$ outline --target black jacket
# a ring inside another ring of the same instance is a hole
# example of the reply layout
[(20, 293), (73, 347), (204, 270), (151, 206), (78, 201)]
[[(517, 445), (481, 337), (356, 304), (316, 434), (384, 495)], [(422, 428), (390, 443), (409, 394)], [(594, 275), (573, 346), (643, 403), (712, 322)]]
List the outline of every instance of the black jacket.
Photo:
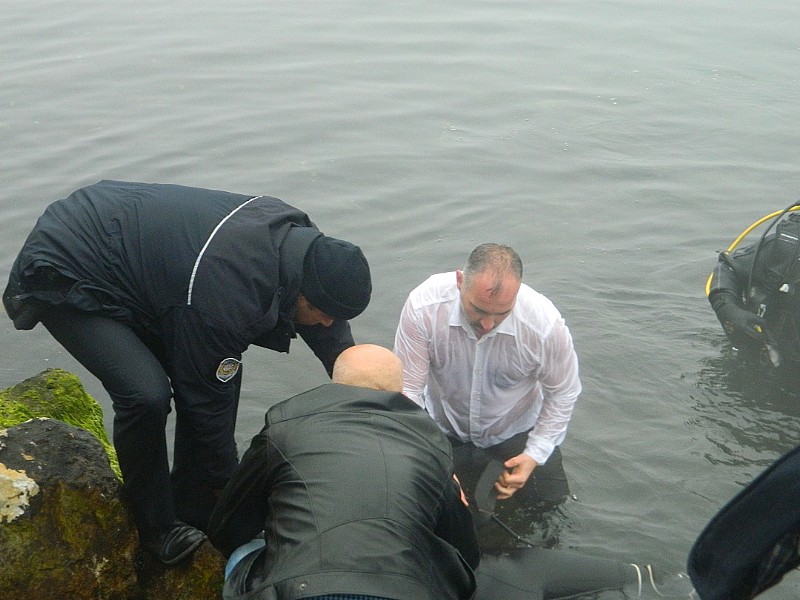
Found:
[(452, 462), (450, 444), (427, 414), (403, 395), (329, 383), (276, 405), (268, 411), (265, 428), (255, 437), (219, 501), (210, 522), (209, 539), (227, 555), (263, 530), (267, 548), (240, 561), (225, 586), (224, 598), (279, 598), (288, 599), (335, 593), (364, 594), (411, 600), (471, 598), (476, 588), (472, 568), (478, 564), (478, 549), (474, 526), (452, 478)]
[(800, 446), (781, 457), (756, 477), (731, 499), (708, 523), (695, 541), (688, 558), (688, 573), (702, 600), (744, 600), (753, 598), (779, 582), (783, 576), (800, 565), (800, 512), (797, 501), (800, 496)]
[(14, 264), (3, 301), (17, 328), (32, 328), (37, 322), (35, 307), (64, 304), (81, 311), (107, 316), (133, 326), (163, 361), (177, 393), (206, 396), (234, 394), (234, 388), (217, 378), (217, 370), (226, 359), (239, 359), (250, 344), (288, 353), (290, 341), (298, 332), (330, 372), (337, 354), (354, 343), (347, 321), (337, 321), (330, 327), (295, 327), (291, 321), (301, 285), (303, 258), (311, 242), (321, 234), (305, 213), (271, 196), (254, 197), (226, 192), (173, 185), (101, 181), (50, 205), (29, 235)]

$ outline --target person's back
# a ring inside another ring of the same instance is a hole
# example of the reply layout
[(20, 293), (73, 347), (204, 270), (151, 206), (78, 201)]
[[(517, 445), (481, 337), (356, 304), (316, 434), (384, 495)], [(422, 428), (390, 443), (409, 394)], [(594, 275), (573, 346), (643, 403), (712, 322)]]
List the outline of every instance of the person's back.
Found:
[(452, 478), (452, 461), (449, 443), (426, 413), (401, 394), (336, 383), (324, 385), (271, 407), (264, 430), (255, 437), (230, 485), (226, 489), (212, 520), (211, 539), (226, 555), (264, 530), (265, 549), (242, 560), (226, 583), (225, 598), (236, 598), (255, 591), (274, 589), (281, 598), (305, 598), (340, 593), (414, 600), (429, 598), (470, 598), (474, 591), (474, 578), (468, 562), (476, 567), (478, 558), (473, 525)]

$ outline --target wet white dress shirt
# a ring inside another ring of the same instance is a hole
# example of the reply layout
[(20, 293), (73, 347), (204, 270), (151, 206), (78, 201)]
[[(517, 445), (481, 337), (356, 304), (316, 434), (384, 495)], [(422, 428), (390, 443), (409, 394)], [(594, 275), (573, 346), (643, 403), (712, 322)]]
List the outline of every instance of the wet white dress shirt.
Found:
[(396, 333), (394, 349), (404, 364), (404, 393), (428, 411), (445, 433), (483, 448), (495, 445), (516, 434), (531, 429), (524, 453), (542, 465), (564, 439), (575, 403), (581, 391), (577, 358), (569, 330), (557, 308), (545, 297), (522, 283), (513, 311), (499, 326), (479, 339), (463, 315), (455, 271), (433, 275), (411, 292), (403, 308)]

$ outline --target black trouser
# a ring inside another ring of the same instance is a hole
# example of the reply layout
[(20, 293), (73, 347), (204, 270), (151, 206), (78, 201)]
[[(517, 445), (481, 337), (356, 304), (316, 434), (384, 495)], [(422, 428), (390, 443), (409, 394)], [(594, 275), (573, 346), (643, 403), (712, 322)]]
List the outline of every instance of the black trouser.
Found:
[[(176, 427), (172, 475), (170, 471), (165, 427), (173, 395), (169, 377), (158, 357), (159, 351), (153, 342), (147, 343), (131, 328), (110, 318), (95, 316), (68, 309), (46, 309), (40, 320), (56, 340), (101, 382), (112, 400), (114, 412), (113, 441), (118, 457), (126, 494), (143, 541), (149, 541), (178, 518), (203, 530), (217, 497), (203, 464), (204, 452), (200, 450), (192, 432), (196, 429), (193, 420), (212, 420), (213, 416), (182, 409), (181, 401), (176, 397)], [(223, 419), (224, 437), (233, 445), (231, 471), (235, 466), (235, 444), (233, 434), (236, 410), (235, 404)], [(226, 455), (231, 456), (231, 449), (225, 449)], [(239, 373), (236, 385), (242, 380)]]
[[(468, 442), (449, 437), (453, 451), (456, 474), (472, 507), (473, 504), (476, 483), (486, 467), (490, 462), (498, 460), (503, 462), (524, 452), (528, 437), (528, 432), (522, 432), (494, 446), (487, 448), (480, 448)], [(570, 493), (568, 482), (563, 468), (562, 455), (558, 445), (545, 463), (537, 466), (524, 486), (511, 496), (526, 505), (555, 505), (561, 503)]]

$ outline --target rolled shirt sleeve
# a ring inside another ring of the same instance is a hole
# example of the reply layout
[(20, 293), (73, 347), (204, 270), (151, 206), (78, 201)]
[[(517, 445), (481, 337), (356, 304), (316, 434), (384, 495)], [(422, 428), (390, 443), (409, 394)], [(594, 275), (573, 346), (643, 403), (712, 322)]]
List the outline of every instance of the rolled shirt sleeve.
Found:
[(561, 318), (543, 344), (546, 366), (539, 377), (542, 393), (542, 403), (538, 418), (534, 427), (530, 432), (524, 453), (541, 464), (545, 462), (555, 447), (563, 442), (574, 407), (582, 388), (579, 376), (578, 359), (574, 349), (571, 334)]

